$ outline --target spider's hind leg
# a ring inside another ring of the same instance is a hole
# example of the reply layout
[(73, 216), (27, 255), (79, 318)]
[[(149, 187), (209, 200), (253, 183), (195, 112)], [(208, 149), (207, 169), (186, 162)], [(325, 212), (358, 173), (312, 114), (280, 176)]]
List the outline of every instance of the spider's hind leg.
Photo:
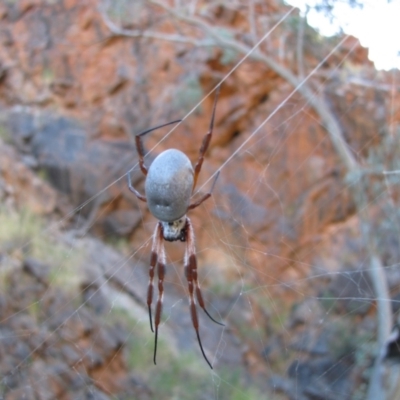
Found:
[(186, 268), (186, 274), (188, 283), (189, 291), (190, 309), (193, 326), (196, 332), (197, 337), (200, 348), (204, 358), (210, 367), (212, 369), (213, 369), (212, 365), (208, 359), (204, 351), (200, 337), (199, 330), (199, 324), (196, 307), (194, 299), (194, 295), (193, 293), (194, 289), (193, 278), (193, 269), (189, 266), (191, 265), (187, 265)]
[(152, 315), (151, 308), (153, 296), (153, 287), (154, 271), (158, 261), (159, 256), (162, 243), (162, 226), (160, 222), (156, 226), (153, 236), (153, 242), (152, 246), (150, 263), (149, 270), (149, 278), (147, 294), (147, 301), (149, 317), (151, 331), (154, 332), (152, 320)]
[(214, 322), (223, 326), (225, 325), (213, 319), (206, 309), (198, 281), (197, 274), (197, 262), (195, 252), (193, 227), (188, 217), (187, 219), (186, 225), (187, 237), (187, 245), (185, 257), (185, 270), (188, 283), (191, 316), (194, 329), (195, 329), (200, 348), (204, 358), (212, 370), (213, 368), (206, 355), (205, 354), (200, 337), (199, 330), (199, 324), (196, 307), (194, 299), (194, 287), (196, 290), (196, 296), (200, 306), (205, 312), (208, 317)]
[[(147, 301), (150, 325), (151, 331), (155, 333), (154, 355), (153, 358), (154, 364), (156, 364), (156, 360), (158, 336), (158, 328), (161, 318), (163, 295), (163, 284), (165, 273), (165, 253), (163, 243), (163, 231), (161, 222), (158, 222), (153, 235), (153, 240), (149, 271), (149, 280), (147, 294)], [(156, 267), (157, 265), (158, 283), (158, 288), (159, 292), (156, 306), (155, 319), (155, 329), (153, 329), (152, 313), (151, 308), (153, 297), (153, 281)]]
[(154, 354), (153, 361), (156, 366), (157, 343), (158, 339), (158, 329), (161, 319), (163, 299), (163, 292), (164, 290), (163, 285), (165, 274), (165, 258), (163, 245), (161, 251), (160, 259), (157, 270), (158, 274), (158, 287), (159, 293), (156, 307), (155, 320), (155, 339)]
[(187, 243), (188, 241), (187, 247), (186, 262), (185, 269), (187, 275), (191, 270), (194, 285), (196, 290), (196, 296), (199, 304), (209, 318), (218, 325), (225, 326), (224, 324), (215, 320), (210, 314), (205, 307), (205, 303), (202, 294), (198, 280), (197, 271), (197, 260), (195, 252), (194, 239), (194, 235), (193, 228), (189, 220), (186, 227), (187, 233)]
[(224, 324), (215, 320), (210, 314), (205, 307), (205, 305), (200, 288), (197, 277), (197, 260), (195, 255), (191, 254), (189, 257), (188, 268), (188, 270), (191, 270), (195, 287), (196, 289), (196, 296), (199, 304), (209, 318), (215, 323), (222, 326), (226, 326)]

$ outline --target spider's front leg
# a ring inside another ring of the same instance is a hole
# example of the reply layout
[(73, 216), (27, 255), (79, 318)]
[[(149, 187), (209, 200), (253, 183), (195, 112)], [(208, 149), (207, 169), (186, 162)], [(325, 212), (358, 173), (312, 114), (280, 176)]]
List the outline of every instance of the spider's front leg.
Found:
[(213, 131), (216, 108), (216, 107), (220, 90), (220, 86), (217, 86), (216, 93), (213, 106), (209, 129), (205, 136), (204, 136), (202, 144), (199, 153), (199, 157), (194, 169), (194, 176), (193, 191), (195, 189), (199, 173), (200, 173), (202, 165), (204, 160), (204, 156), (209, 146), (212, 136)]
[(148, 133), (163, 127), (173, 124), (181, 122), (180, 118), (179, 120), (172, 121), (146, 130), (136, 135), (135, 134), (135, 139), (136, 147), (139, 158), (139, 165), (141, 170), (145, 176), (147, 176), (148, 170), (144, 163), (145, 152), (142, 140), (142, 136), (143, 136)]
[[(176, 120), (171, 122), (170, 122), (148, 129), (136, 135), (135, 136), (136, 149), (138, 154), (139, 161), (139, 165), (142, 172), (147, 177), (148, 170), (144, 162), (145, 152), (142, 137), (146, 134), (155, 130), (169, 125), (181, 122), (181, 120)], [(145, 202), (147, 201), (146, 197), (141, 194), (133, 187), (131, 177), (131, 170), (127, 173), (128, 184), (129, 190), (136, 195), (138, 199)]]

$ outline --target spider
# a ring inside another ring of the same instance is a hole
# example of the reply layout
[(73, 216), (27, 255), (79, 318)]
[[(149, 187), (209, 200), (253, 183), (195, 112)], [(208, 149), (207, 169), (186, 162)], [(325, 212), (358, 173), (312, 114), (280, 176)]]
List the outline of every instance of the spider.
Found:
[[(184, 153), (176, 149), (168, 149), (159, 154), (148, 169), (145, 165), (144, 160), (145, 153), (142, 138), (147, 133), (168, 125), (180, 122), (181, 120), (174, 121), (152, 128), (140, 133), (135, 136), (136, 148), (138, 153), (140, 170), (146, 176), (145, 185), (145, 197), (132, 186), (130, 171), (128, 175), (128, 188), (136, 195), (139, 200), (146, 202), (150, 211), (158, 220), (153, 236), (153, 241), (150, 260), (149, 279), (147, 294), (147, 301), (151, 332), (155, 332), (154, 356), (153, 360), (156, 365), (158, 329), (160, 323), (162, 310), (165, 272), (165, 253), (163, 241), (181, 241), (186, 243), (184, 262), (185, 273), (188, 283), (191, 318), (202, 354), (211, 369), (213, 368), (204, 351), (199, 332), (199, 324), (194, 293), (200, 306), (211, 320), (220, 325), (225, 326), (213, 318), (206, 310), (197, 275), (197, 263), (194, 231), (190, 219), (186, 216), (187, 212), (199, 206), (211, 196), (219, 174), (217, 173), (210, 190), (197, 201), (191, 203), (191, 199), (212, 135), (216, 107), (219, 91), (218, 87), (215, 97), (209, 129), (203, 139), (197, 162), (194, 169), (189, 159)], [(158, 299), (156, 305), (154, 331), (151, 307), (153, 298), (153, 280), (156, 267), (158, 276)]]

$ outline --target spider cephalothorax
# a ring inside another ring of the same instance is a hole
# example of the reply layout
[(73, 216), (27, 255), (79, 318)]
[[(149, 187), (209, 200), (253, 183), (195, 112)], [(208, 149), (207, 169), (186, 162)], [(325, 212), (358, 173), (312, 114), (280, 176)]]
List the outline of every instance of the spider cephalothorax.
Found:
[(163, 240), (170, 241), (179, 241), (186, 242), (185, 259), (185, 273), (188, 283), (191, 317), (201, 351), (210, 368), (212, 367), (204, 352), (199, 333), (199, 326), (194, 293), (200, 306), (205, 312), (209, 318), (218, 324), (223, 325), (213, 319), (206, 309), (197, 276), (197, 263), (193, 229), (190, 219), (185, 215), (188, 211), (197, 207), (210, 197), (219, 174), (217, 173), (210, 191), (195, 202), (191, 203), (191, 199), (204, 158), (205, 153), (211, 140), (218, 94), (218, 90), (215, 98), (209, 130), (203, 140), (198, 159), (194, 169), (189, 159), (184, 153), (176, 149), (169, 149), (157, 156), (148, 170), (144, 163), (144, 149), (142, 141), (142, 136), (154, 130), (180, 121), (174, 121), (142, 132), (135, 137), (139, 160), (139, 166), (146, 177), (145, 186), (145, 197), (132, 186), (130, 175), (128, 172), (128, 187), (140, 200), (147, 202), (150, 212), (159, 220), (154, 231), (149, 273), (149, 282), (147, 296), (147, 302), (151, 329), (154, 333), (151, 308), (153, 297), (153, 282), (156, 266), (158, 275), (158, 287), (159, 291), (155, 315), (155, 338), (154, 361), (156, 365), (156, 359), (158, 328), (161, 319), (164, 277), (165, 273), (165, 253)]
[(172, 222), (166, 222), (160, 221), (162, 225), (162, 230), (164, 239), (171, 242), (180, 240), (185, 243), (187, 235), (187, 228), (186, 226), (187, 218), (185, 214), (184, 216), (177, 220)]

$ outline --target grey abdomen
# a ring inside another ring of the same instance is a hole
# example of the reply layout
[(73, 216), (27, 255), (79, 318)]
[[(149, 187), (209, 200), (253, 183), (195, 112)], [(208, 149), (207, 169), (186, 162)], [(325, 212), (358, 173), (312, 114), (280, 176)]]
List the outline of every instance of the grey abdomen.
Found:
[(193, 185), (193, 167), (188, 157), (181, 151), (174, 149), (170, 149), (161, 153), (153, 162), (149, 168), (145, 184), (145, 191), (148, 207), (151, 213), (160, 221), (171, 222), (175, 221), (185, 214), (190, 203)]

